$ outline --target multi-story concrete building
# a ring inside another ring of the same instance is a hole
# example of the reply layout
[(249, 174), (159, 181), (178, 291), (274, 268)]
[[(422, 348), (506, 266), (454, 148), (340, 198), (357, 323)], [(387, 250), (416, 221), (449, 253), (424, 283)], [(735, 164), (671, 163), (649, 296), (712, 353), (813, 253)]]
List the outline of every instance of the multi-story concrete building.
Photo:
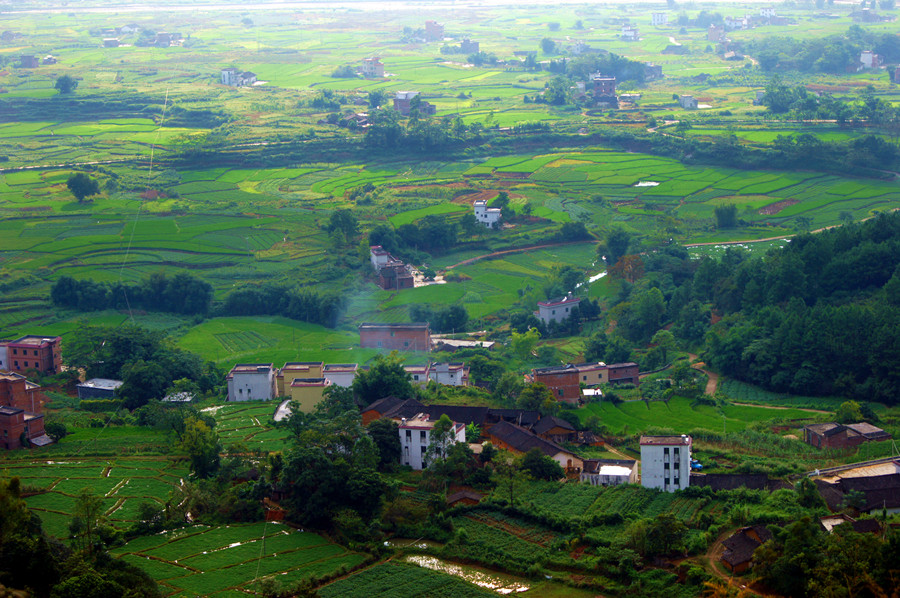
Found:
[(275, 398), (277, 389), (276, 380), (277, 372), (272, 363), (267, 364), (238, 364), (234, 366), (227, 376), (227, 401), (265, 401)]
[(462, 362), (454, 363), (432, 363), (428, 375), (429, 379), (441, 384), (455, 386), (468, 386), (469, 382), (469, 368)]
[(323, 362), (286, 362), (283, 367), (278, 370), (276, 377), (276, 384), (277, 396), (286, 396), (290, 394), (291, 383), (295, 379), (311, 379), (323, 377)]
[(359, 369), (358, 364), (325, 364), (323, 371), (323, 376), (327, 379), (334, 385), (347, 388), (351, 386)]
[(461, 41), (460, 45), (460, 49), (462, 53), (467, 54), (476, 54), (480, 52), (480, 43), (476, 41), (472, 41), (467, 38)]
[[(419, 91), (397, 91), (393, 102), (393, 106), (402, 116), (409, 116), (411, 112), (412, 104), (413, 99), (419, 95)], [(420, 99), (418, 109), (420, 116), (427, 116), (436, 114), (436, 107), (428, 102)]]
[(475, 215), (477, 221), (488, 228), (494, 228), (500, 220), (502, 214), (500, 208), (489, 208), (486, 200), (476, 200), (473, 204), (474, 215)]
[(297, 403), (301, 412), (306, 413), (311, 413), (315, 408), (324, 398), (324, 393), (331, 384), (329, 380), (325, 378), (293, 378), (287, 389), (289, 395), (292, 401)]
[[(431, 443), (431, 433), (436, 421), (429, 418), (428, 413), (420, 413), (409, 419), (402, 419), (398, 429), (401, 443), (401, 464), (410, 466), (415, 470), (421, 470), (427, 468), (428, 464), (427, 450)], [(452, 429), (450, 443), (466, 443), (465, 424), (454, 422)]]
[(403, 351), (431, 351), (430, 329), (428, 323), (419, 322), (417, 323), (393, 324), (371, 323), (363, 323), (359, 325), (361, 347)]
[(640, 384), (639, 375), (639, 365), (633, 362), (623, 362), (625, 363), (609, 364), (607, 367), (608, 371), (607, 374), (608, 382), (614, 384), (630, 383), (636, 386)]
[(444, 25), (431, 20), (425, 22), (425, 36), (427, 41), (439, 41), (443, 40), (445, 33)]
[(661, 489), (668, 492), (684, 489), (690, 485), (690, 469), (692, 440), (690, 436), (682, 435), (680, 436), (642, 436), (640, 440), (641, 454), (641, 479), (643, 487)]
[(580, 385), (581, 384), (589, 387), (609, 383), (609, 368), (604, 362), (597, 362), (595, 363), (585, 363), (574, 365), (578, 371)]
[(6, 356), (4, 367), (11, 371), (21, 372), (33, 370), (48, 374), (54, 374), (62, 371), (62, 363), (60, 349), (61, 337), (56, 337), (33, 335), (26, 335), (16, 340), (5, 342)]
[(383, 78), (385, 73), (384, 66), (379, 57), (371, 57), (363, 59), (360, 69), (360, 73), (366, 78)]
[(668, 17), (667, 13), (663, 12), (651, 12), (651, 22), (653, 26), (666, 26), (668, 23)]

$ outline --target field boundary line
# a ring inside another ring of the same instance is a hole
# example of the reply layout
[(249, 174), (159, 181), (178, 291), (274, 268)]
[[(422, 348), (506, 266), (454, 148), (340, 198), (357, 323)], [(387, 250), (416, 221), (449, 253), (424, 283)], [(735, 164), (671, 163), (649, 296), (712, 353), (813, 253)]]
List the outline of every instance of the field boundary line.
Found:
[(474, 257), (441, 269), (441, 272), (445, 272), (450, 269), (465, 265), (469, 265), (480, 260), (508, 254), (527, 252), (532, 250), (564, 246), (587, 243), (597, 243), (596, 239), (588, 239), (590, 240), (575, 241), (535, 245), (512, 249), (499, 251)]

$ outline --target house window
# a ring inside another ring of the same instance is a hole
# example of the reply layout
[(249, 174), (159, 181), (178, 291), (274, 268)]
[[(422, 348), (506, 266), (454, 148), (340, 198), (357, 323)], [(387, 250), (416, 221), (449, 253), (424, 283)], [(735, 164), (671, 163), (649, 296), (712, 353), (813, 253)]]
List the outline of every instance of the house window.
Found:
[(17, 368), (19, 365), (18, 361), (14, 361), (14, 364)]
[(675, 477), (674, 480), (674, 484), (680, 486), (680, 479), (679, 477)]
[(393, 331), (391, 331), (390, 334), (391, 337), (394, 337), (395, 336), (395, 332)]
[(421, 442), (425, 442), (426, 440), (426, 434), (428, 434), (424, 431), (420, 431), (420, 440)]
[(664, 449), (664, 455), (668, 455), (669, 453), (670, 452), (668, 447), (667, 447), (665, 448)]
[(409, 347), (409, 343), (408, 341), (404, 341), (404, 347)]
[(33, 353), (34, 356), (37, 356), (38, 355), (38, 351), (36, 350), (34, 350)]
[(558, 389), (558, 394), (561, 398), (564, 394), (564, 393), (563, 389)]
[(587, 376), (585, 376), (587, 375), (583, 376), (583, 381), (587, 381)]
[(377, 341), (377, 347), (381, 348), (383, 346), (382, 341)]
[(554, 310), (552, 310), (551, 313), (553, 315), (555, 315), (556, 311)]
[(411, 435), (411, 430), (406, 430), (406, 439), (409, 441), (411, 441), (412, 433)]
[(17, 354), (17, 349), (14, 348), (13, 350), (13, 354)]

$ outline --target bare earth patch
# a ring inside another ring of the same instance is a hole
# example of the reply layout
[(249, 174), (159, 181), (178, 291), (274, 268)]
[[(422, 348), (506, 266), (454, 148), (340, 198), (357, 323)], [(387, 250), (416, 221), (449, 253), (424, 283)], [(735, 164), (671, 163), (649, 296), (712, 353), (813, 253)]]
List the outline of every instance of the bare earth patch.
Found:
[(765, 215), (775, 215), (787, 207), (801, 202), (796, 199), (787, 199), (789, 200), (784, 200), (765, 206), (759, 210), (758, 214)]

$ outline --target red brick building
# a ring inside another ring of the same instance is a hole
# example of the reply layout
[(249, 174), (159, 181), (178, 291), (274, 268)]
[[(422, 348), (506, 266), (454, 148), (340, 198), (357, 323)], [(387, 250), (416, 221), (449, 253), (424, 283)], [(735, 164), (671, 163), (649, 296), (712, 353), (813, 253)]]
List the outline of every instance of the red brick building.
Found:
[(577, 367), (570, 364), (567, 365), (533, 369), (531, 378), (533, 382), (539, 382), (544, 384), (553, 391), (553, 394), (557, 401), (562, 401), (573, 404), (577, 403), (581, 396), (581, 392), (579, 382), (579, 373)]
[(445, 32), (444, 25), (430, 20), (425, 22), (425, 36), (428, 41), (439, 41), (443, 40)]
[(389, 264), (380, 269), (378, 273), (378, 286), (386, 290), (394, 290), (414, 288), (414, 277), (408, 265), (402, 262)]
[(623, 363), (613, 364), (608, 365), (608, 380), (610, 384), (625, 383), (631, 383), (636, 386), (639, 385), (639, 368), (637, 364), (633, 362), (627, 362)]
[(843, 425), (833, 422), (808, 425), (804, 427), (804, 441), (808, 444), (817, 448), (853, 448), (867, 441), (879, 441), (891, 439), (891, 435), (879, 428), (867, 423), (860, 423)]
[(360, 341), (362, 348), (374, 348), (403, 351), (430, 351), (431, 347), (430, 329), (428, 323), (419, 322), (417, 323), (393, 324), (369, 323), (363, 323), (359, 325)]
[(28, 382), (25, 377), (14, 373), (0, 374), (0, 447), (7, 449), (17, 449), (23, 446), (23, 440), (39, 446), (52, 442), (45, 434), (44, 427), (43, 404), (46, 400), (38, 385)]
[(4, 343), (6, 355), (5, 368), (11, 371), (20, 372), (31, 370), (36, 370), (43, 373), (52, 374), (61, 372), (62, 366), (60, 348), (61, 337), (27, 335), (16, 340)]

